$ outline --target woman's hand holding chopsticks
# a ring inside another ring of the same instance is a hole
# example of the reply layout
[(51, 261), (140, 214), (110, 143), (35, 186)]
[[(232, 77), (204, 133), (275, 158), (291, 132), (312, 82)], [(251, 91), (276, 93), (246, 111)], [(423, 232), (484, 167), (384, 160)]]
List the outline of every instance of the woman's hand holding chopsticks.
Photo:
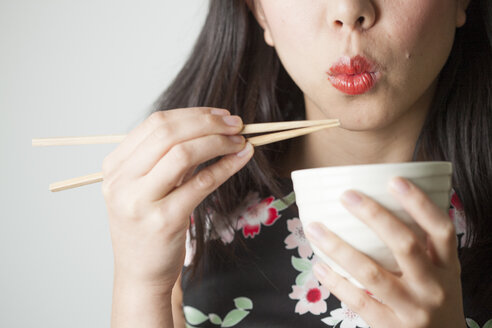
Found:
[[(132, 310), (151, 311), (151, 307), (144, 308), (146, 303), (142, 298), (149, 297), (147, 306), (153, 302), (152, 297), (168, 298), (184, 263), (186, 234), (193, 209), (209, 194), (244, 166), (252, 158), (253, 148), (239, 133), (242, 128), (242, 120), (223, 109), (199, 108), (187, 108), (154, 113), (131, 132), (116, 149), (104, 159), (102, 191), (107, 205), (114, 255), (115, 291), (113, 307), (123, 310), (132, 301), (127, 298), (139, 296), (141, 309)], [(197, 172), (197, 166), (209, 160), (224, 155), (219, 161)], [(136, 325), (145, 326), (142, 321)], [(143, 322), (146, 316), (141, 315)]]
[[(329, 128), (340, 126), (339, 119), (326, 119), (324, 120), (311, 120), (291, 121), (264, 123), (256, 123), (244, 125), (239, 134), (245, 135), (276, 131), (277, 132), (250, 137), (246, 139), (252, 146), (260, 146), (284, 140), (301, 136)], [(127, 135), (100, 135), (98, 136), (84, 136), (66, 137), (38, 138), (32, 139), (32, 146), (48, 146), (71, 145), (93, 144), (114, 143), (119, 143), (126, 139)], [(103, 172), (98, 172), (57, 182), (50, 184), (49, 189), (54, 192), (82, 186), (103, 181)], [(205, 120), (202, 124), (208, 124)], [(216, 109), (217, 113), (221, 110)]]

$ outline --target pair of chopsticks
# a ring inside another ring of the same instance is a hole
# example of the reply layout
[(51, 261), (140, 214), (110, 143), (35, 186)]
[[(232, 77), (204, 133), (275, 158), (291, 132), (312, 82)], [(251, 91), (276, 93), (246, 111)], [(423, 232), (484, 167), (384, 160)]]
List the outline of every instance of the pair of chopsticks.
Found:
[[(339, 119), (331, 119), (329, 120), (312, 120), (249, 124), (245, 125), (239, 134), (252, 134), (276, 131), (283, 131), (274, 133), (247, 138), (247, 141), (254, 146), (259, 146), (304, 135), (324, 129), (334, 127), (340, 126)], [(103, 144), (118, 143), (122, 142), (126, 135), (100, 135), (98, 136), (40, 138), (32, 139), (32, 146), (47, 146), (70, 145), (95, 144)], [(57, 182), (50, 184), (49, 190), (55, 192), (78, 187), (103, 181), (103, 173), (99, 172), (83, 176)]]

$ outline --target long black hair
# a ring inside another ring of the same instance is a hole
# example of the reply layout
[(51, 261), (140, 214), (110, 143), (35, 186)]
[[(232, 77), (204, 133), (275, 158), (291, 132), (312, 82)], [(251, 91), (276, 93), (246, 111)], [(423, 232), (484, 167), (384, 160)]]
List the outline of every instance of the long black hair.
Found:
[[(488, 0), (471, 0), (467, 13), (467, 23), (457, 30), (452, 51), (440, 75), (435, 98), (415, 148), (415, 155), (426, 160), (449, 160), (454, 164), (453, 186), (463, 204), (467, 220), (466, 252), (462, 254), (463, 284), (478, 291), (478, 275), (490, 274), (492, 242), (492, 58), (492, 2)], [(156, 100), (154, 112), (174, 108), (202, 106), (225, 108), (242, 117), (245, 123), (293, 120), (305, 118), (305, 111), (303, 94), (284, 69), (274, 48), (267, 46), (263, 38), (263, 32), (249, 8), (245, 0), (210, 0), (209, 12), (200, 35), (185, 65), (165, 92)], [(276, 162), (289, 145), (288, 140), (271, 148), (266, 146), (256, 149), (254, 157), (246, 166), (202, 202), (194, 212), (196, 251), (193, 264), (198, 267), (204, 253), (212, 247), (219, 247), (218, 243), (210, 244), (205, 241), (207, 213), (210, 209), (226, 218), (250, 190), (270, 192), (277, 196), (281, 196), (277, 178)], [(481, 295), (492, 294), (490, 283), (484, 292), (482, 280)]]
[(457, 194), (463, 205), (467, 227), (465, 245), (460, 255), (462, 270), (462, 287), (474, 296), (466, 300), (470, 309), (484, 309), (485, 305), (492, 314), (492, 283), (490, 278), (492, 271), (492, 1), (471, 0), (467, 13), (467, 22), (462, 28), (457, 29), (452, 51), (439, 77), (438, 87), (429, 113), (417, 143), (416, 152), (426, 160), (444, 160), (453, 162), (453, 185)]

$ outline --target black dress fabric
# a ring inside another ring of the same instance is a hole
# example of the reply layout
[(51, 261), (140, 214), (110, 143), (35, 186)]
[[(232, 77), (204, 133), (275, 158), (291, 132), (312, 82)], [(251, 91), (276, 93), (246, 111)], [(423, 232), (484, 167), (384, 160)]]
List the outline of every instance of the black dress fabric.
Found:
[[(220, 243), (231, 252), (232, 256), (208, 254), (203, 258), (204, 264), (203, 270), (193, 278), (187, 268), (193, 255), (193, 242), (187, 241), (187, 257), (182, 277), (183, 307), (188, 327), (256, 327), (260, 328), (319, 327), (363, 328), (369, 327), (362, 318), (352, 311), (319, 283), (312, 271), (312, 266), (318, 259), (311, 249), (303, 233), (294, 196), (291, 179), (282, 179), (282, 184), (285, 198), (277, 199), (270, 195), (262, 195), (252, 192), (235, 215), (237, 226), (233, 229), (225, 228), (210, 234), (209, 242)], [(474, 297), (464, 290), (465, 312), (468, 326), (472, 328), (483, 327), (492, 328), (492, 313), (483, 313), (478, 308), (468, 309), (467, 299)], [(456, 195), (452, 192), (451, 199), (450, 217), (455, 225), (460, 244), (464, 239), (465, 223), (460, 202)], [(469, 313), (475, 316), (468, 317)]]

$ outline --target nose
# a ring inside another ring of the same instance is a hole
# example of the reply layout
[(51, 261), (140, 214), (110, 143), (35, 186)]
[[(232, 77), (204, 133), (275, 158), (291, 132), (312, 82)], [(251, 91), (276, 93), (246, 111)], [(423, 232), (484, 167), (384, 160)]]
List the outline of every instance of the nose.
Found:
[(376, 11), (371, 1), (372, 0), (338, 0), (329, 2), (333, 4), (328, 10), (328, 23), (336, 29), (357, 30), (367, 30), (373, 26), (376, 18)]

